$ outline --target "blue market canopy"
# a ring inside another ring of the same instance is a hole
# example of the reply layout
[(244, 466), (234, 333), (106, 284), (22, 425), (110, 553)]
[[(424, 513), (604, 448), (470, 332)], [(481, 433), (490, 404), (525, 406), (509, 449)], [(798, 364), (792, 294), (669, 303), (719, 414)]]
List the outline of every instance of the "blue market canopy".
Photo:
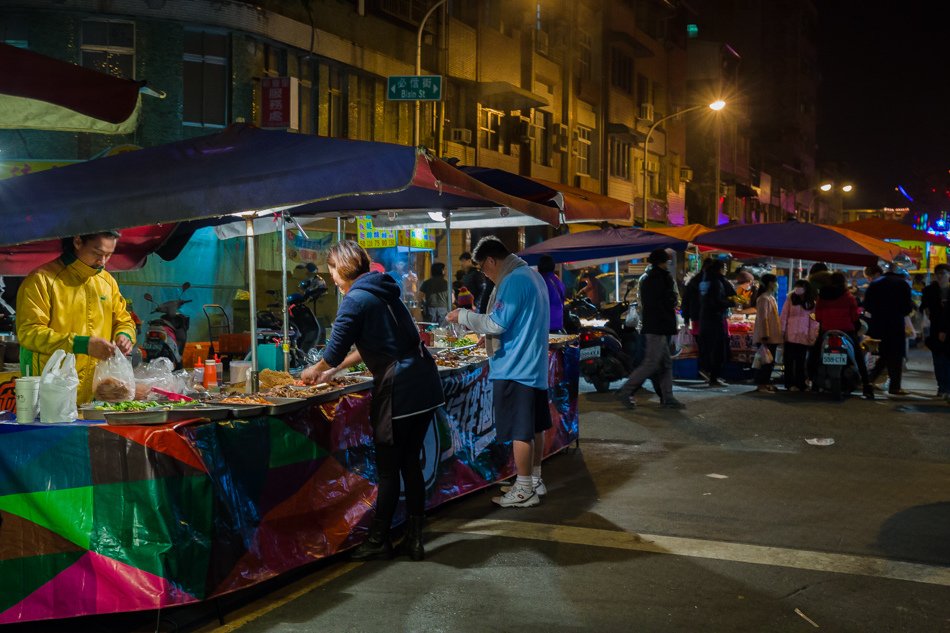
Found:
[(245, 125), (234, 125), (219, 133), (89, 161), (0, 182), (0, 220), (7, 228), (0, 237), (0, 246), (114, 229), (190, 220), (204, 220), (244, 212), (287, 209), (294, 215), (357, 214), (380, 210), (412, 208), (451, 209), (505, 207), (555, 225), (558, 221), (558, 209), (497, 191), (423, 151), (411, 147), (385, 143), (339, 139), (264, 130)]
[(634, 228), (625, 227), (604, 229), (565, 234), (533, 245), (517, 254), (531, 264), (536, 264), (542, 255), (549, 255), (558, 263), (579, 261), (642, 257), (656, 249), (685, 250), (689, 242), (685, 240)]

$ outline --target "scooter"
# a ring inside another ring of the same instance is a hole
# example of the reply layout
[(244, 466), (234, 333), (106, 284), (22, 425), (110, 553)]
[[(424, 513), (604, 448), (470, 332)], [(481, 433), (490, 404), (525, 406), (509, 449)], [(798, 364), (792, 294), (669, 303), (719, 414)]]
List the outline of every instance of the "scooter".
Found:
[[(311, 277), (300, 282), (299, 286), (300, 290), (288, 296), (286, 308), (288, 315), (288, 332), (291, 366), (295, 368), (308, 365), (318, 360), (313, 350), (326, 343), (326, 330), (316, 317), (309, 303), (313, 304), (328, 291), (324, 280), (317, 274), (314, 266)], [(271, 311), (258, 311), (258, 343), (266, 344), (280, 341), (283, 335), (283, 322), (281, 317)], [(271, 309), (280, 307), (279, 301), (267, 305)], [(267, 293), (276, 296), (277, 292), (269, 289)]]
[(627, 323), (628, 310), (637, 308), (626, 301), (603, 304), (597, 312), (597, 321), (604, 321), (603, 325), (582, 325), (579, 331), (580, 359), (580, 373), (600, 394), (609, 391), (610, 383), (628, 376), (642, 360), (643, 348), (640, 335), (636, 327)]
[(182, 368), (182, 356), (186, 343), (188, 330), (190, 323), (190, 317), (181, 313), (180, 308), (192, 300), (181, 299), (183, 295), (191, 286), (190, 282), (185, 282), (181, 287), (178, 299), (170, 300), (157, 305), (150, 293), (145, 293), (144, 298), (155, 306), (152, 313), (163, 315), (158, 318), (149, 321), (145, 342), (142, 348), (147, 360), (163, 357), (169, 358), (173, 363), (176, 370)]
[(835, 400), (840, 400), (861, 386), (861, 379), (855, 355), (855, 344), (845, 332), (838, 330), (829, 330), (823, 334), (820, 349), (820, 356), (815, 379), (819, 389), (830, 391)]

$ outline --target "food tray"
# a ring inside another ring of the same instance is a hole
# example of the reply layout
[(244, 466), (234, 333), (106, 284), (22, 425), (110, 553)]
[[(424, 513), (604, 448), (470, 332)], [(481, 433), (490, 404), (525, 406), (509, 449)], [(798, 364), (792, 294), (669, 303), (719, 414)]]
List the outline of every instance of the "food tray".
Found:
[(268, 405), (258, 404), (216, 403), (214, 406), (225, 408), (230, 413), (230, 417), (244, 419), (250, 418), (262, 415), (266, 413), (268, 409)]
[(161, 424), (195, 418), (201, 418), (213, 421), (228, 419), (231, 413), (229, 409), (221, 407), (197, 405), (193, 407), (181, 407), (170, 409), (157, 407), (153, 409), (134, 411), (112, 411), (96, 409), (92, 407), (80, 407), (79, 412), (81, 418), (87, 420), (104, 420), (111, 425), (126, 425)]
[(267, 408), (267, 413), (271, 415), (278, 415), (297, 410), (306, 406), (309, 400), (302, 398), (291, 398), (273, 397), (267, 396), (268, 400), (275, 403)]
[(168, 421), (175, 421), (193, 418), (204, 418), (213, 421), (225, 420), (232, 417), (231, 410), (223, 405), (210, 404), (206, 405), (198, 405), (187, 407), (181, 406), (168, 410)]

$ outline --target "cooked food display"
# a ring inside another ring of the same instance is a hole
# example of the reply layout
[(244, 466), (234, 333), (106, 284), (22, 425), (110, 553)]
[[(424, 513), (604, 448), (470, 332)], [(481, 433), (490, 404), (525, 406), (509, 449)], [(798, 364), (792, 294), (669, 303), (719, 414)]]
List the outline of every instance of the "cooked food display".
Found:
[(549, 335), (549, 343), (563, 343), (570, 342), (575, 340), (579, 337), (575, 334), (573, 335)]
[(304, 385), (298, 381), (291, 385), (284, 385), (268, 389), (262, 392), (263, 395), (275, 397), (304, 398), (320, 395), (344, 388), (345, 387), (356, 384), (363, 384), (367, 382), (367, 378), (349, 375), (342, 375), (334, 378), (327, 382), (314, 385)]
[(108, 376), (101, 380), (95, 388), (94, 394), (94, 398), (101, 401), (114, 402), (133, 400), (136, 394), (134, 382), (131, 384), (112, 376)]
[(218, 403), (225, 404), (252, 405), (265, 405), (270, 406), (276, 404), (259, 395), (248, 395), (246, 396), (228, 396), (217, 401)]
[(263, 391), (275, 387), (294, 384), (295, 380), (289, 373), (281, 371), (276, 371), (266, 368), (261, 370), (258, 376), (260, 388)]

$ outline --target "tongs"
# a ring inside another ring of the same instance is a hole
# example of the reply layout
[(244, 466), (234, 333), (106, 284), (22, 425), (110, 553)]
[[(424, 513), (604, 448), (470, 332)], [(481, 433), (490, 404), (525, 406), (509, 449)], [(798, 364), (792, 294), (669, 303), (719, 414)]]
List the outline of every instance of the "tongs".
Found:
[(170, 402), (190, 402), (195, 400), (187, 396), (163, 389), (152, 387), (151, 390), (152, 391), (167, 398)]
[(450, 353), (461, 352), (476, 348), (478, 346), (478, 342), (472, 344), (461, 346), (446, 348), (438, 350), (435, 354), (435, 356), (439, 356), (443, 354)]

